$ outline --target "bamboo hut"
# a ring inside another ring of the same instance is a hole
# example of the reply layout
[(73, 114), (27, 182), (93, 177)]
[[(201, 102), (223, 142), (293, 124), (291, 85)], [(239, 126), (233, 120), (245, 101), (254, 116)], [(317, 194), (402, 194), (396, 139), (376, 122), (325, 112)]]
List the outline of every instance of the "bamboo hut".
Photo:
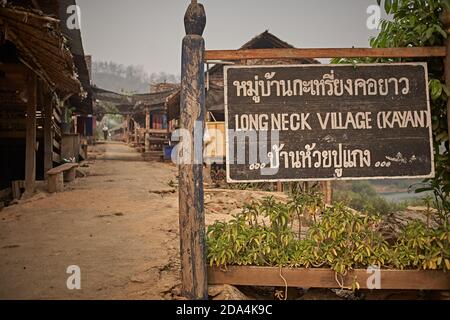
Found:
[[(208, 64), (205, 77), (206, 81), (206, 115), (207, 137), (205, 142), (206, 148), (205, 160), (210, 163), (215, 163), (217, 164), (224, 163), (225, 157), (225, 138), (224, 91), (223, 66), (230, 63), (224, 62), (220, 62), (209, 68)], [(293, 46), (283, 41), (269, 32), (266, 31), (253, 38), (242, 46), (239, 50), (252, 49), (293, 48)], [(242, 60), (234, 63), (244, 65), (285, 64), (315, 64), (319, 63), (316, 59), (272, 59)], [(178, 128), (179, 124), (180, 108), (180, 91), (178, 91), (170, 97), (167, 102), (168, 118), (171, 128)]]
[(34, 192), (36, 180), (45, 180), (47, 171), (64, 162), (63, 154), (63, 133), (68, 130), (65, 125), (69, 109), (81, 115), (87, 115), (92, 112), (92, 102), (90, 98), (90, 82), (84, 57), (79, 30), (71, 31), (67, 30), (65, 19), (67, 5), (75, 4), (75, 1), (23, 1), (9, 1), (5, 4), (0, 4), (0, 189), (11, 188), (17, 198), (23, 190), (28, 197)]

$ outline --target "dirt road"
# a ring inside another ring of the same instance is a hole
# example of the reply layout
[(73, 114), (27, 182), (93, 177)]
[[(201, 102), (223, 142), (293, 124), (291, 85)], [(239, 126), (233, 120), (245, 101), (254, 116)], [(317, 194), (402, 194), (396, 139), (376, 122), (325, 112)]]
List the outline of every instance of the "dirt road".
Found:
[[(176, 168), (168, 164), (144, 162), (139, 154), (121, 143), (109, 143), (96, 146), (91, 153), (97, 158), (88, 162), (89, 167), (80, 168), (87, 173), (87, 177), (78, 179), (64, 192), (51, 195), (41, 191), (32, 200), (6, 208), (0, 213), (0, 299), (155, 299), (170, 298), (169, 292), (179, 282), (178, 239), (178, 194), (170, 192), (169, 182), (176, 180)], [(68, 290), (66, 283), (69, 276), (66, 272), (67, 266), (76, 265), (81, 268), (81, 290)]]
[[(42, 189), (31, 199), (4, 209), (0, 212), (0, 299), (172, 299), (179, 290), (180, 278), (178, 223), (178, 195), (172, 186), (176, 181), (176, 167), (169, 164), (142, 161), (140, 154), (123, 144), (117, 143), (99, 144), (90, 150), (91, 159), (85, 167), (80, 168), (86, 175), (68, 186), (63, 193), (49, 194)], [(227, 220), (247, 203), (268, 196), (266, 191), (209, 189), (205, 191), (206, 225), (218, 220)], [(69, 290), (66, 283), (69, 276), (65, 271), (74, 264), (81, 269), (81, 290)], [(317, 289), (303, 295), (302, 299), (337, 299), (336, 295), (329, 290)], [(367, 293), (367, 299), (392, 299), (390, 292), (380, 292), (375, 294)], [(419, 299), (419, 292), (407, 293), (393, 292), (402, 299)], [(283, 194), (269, 193), (281, 200), (286, 198)]]

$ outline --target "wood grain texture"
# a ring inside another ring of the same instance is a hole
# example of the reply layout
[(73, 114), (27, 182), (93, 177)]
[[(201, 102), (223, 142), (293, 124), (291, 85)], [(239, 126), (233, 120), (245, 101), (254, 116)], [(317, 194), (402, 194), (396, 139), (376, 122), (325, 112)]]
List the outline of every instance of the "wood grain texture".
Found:
[(280, 49), (256, 49), (234, 50), (207, 50), (205, 53), (205, 61), (216, 60), (230, 60), (228, 61), (251, 59), (287, 59), (310, 58), (356, 58), (373, 57), (396, 58), (431, 57), (446, 57), (446, 47), (416, 47), (414, 48), (314, 48), (298, 49), (294, 48)]
[(25, 170), (25, 197), (31, 196), (35, 192), (36, 170), (36, 120), (37, 98), (37, 79), (36, 75), (31, 73), (27, 82), (28, 94), (26, 126), (26, 147)]
[[(450, 290), (450, 273), (439, 270), (395, 270), (381, 269), (381, 289), (428, 290)], [(280, 276), (280, 269), (276, 267), (231, 266), (225, 270), (214, 268), (208, 268), (208, 279), (210, 285), (223, 284), (257, 286), (285, 286), (285, 282)], [(286, 280), (289, 287), (310, 288), (340, 288), (335, 278), (335, 273), (332, 269), (316, 268), (282, 268), (281, 273)], [(372, 274), (365, 269), (350, 270), (344, 277), (337, 279), (347, 287), (351, 286), (354, 278), (359, 284), (361, 289), (367, 289), (367, 280)]]
[(182, 277), (182, 295), (189, 299), (208, 299), (206, 261), (205, 232), (203, 181), (202, 169), (203, 165), (203, 140), (205, 105), (204, 54), (204, 41), (201, 36), (204, 26), (205, 20), (203, 7), (199, 7), (198, 3), (192, 3), (189, 7), (185, 17), (185, 26), (188, 34), (184, 37), (182, 45), (182, 77), (180, 102), (180, 126), (190, 135), (189, 139), (181, 141), (182, 146), (179, 150), (179, 159), (187, 157), (183, 152), (189, 152), (190, 159), (179, 164), (179, 211), (181, 267)]
[[(422, 63), (405, 63), (399, 64), (335, 65), (293, 65), (233, 66), (225, 67), (225, 113), (227, 133), (227, 182), (296, 181), (310, 181), (344, 179), (424, 178), (434, 176), (434, 169), (430, 106), (428, 98), (427, 65)], [(347, 89), (340, 90), (327, 81), (328, 76), (336, 83), (349, 83)], [(364, 163), (359, 160), (352, 163), (352, 157), (362, 150), (367, 157)], [(361, 120), (358, 124), (354, 121), (356, 116)], [(363, 89), (356, 87), (357, 83), (362, 84)]]
[(52, 115), (54, 111), (53, 105), (49, 93), (44, 94), (43, 101), (43, 119), (44, 123), (43, 127), (44, 131), (44, 174), (48, 171), (53, 168), (53, 148), (56, 144), (59, 150), (59, 143), (53, 139), (52, 120)]

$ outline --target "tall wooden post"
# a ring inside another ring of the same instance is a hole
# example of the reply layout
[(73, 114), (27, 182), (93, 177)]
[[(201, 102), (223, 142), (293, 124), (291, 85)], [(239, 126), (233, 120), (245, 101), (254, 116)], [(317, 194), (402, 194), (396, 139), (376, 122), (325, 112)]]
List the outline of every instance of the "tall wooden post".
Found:
[(133, 120), (134, 136), (134, 142), (136, 147), (139, 143), (138, 136), (138, 132), (137, 125), (136, 121)]
[(45, 177), (47, 177), (47, 171), (53, 168), (53, 133), (52, 126), (53, 106), (51, 97), (48, 92), (45, 92), (43, 99), (43, 119), (44, 121), (43, 125), (44, 133), (44, 167)]
[(149, 134), (150, 126), (150, 114), (148, 110), (146, 110), (145, 117), (145, 131), (144, 136), (145, 152), (149, 152), (150, 150), (150, 143), (149, 138), (150, 138)]
[(30, 73), (27, 83), (28, 91), (28, 98), (26, 114), (26, 148), (25, 171), (25, 192), (24, 197), (29, 197), (33, 194), (35, 190), (36, 170), (36, 120), (37, 98), (37, 78), (34, 73)]
[(128, 114), (126, 117), (126, 127), (125, 131), (126, 135), (126, 143), (129, 144), (130, 142), (130, 117)]
[(180, 149), (179, 159), (183, 158), (185, 150), (189, 150), (191, 161), (181, 163), (179, 167), (179, 211), (180, 233), (180, 246), (182, 281), (182, 292), (185, 297), (191, 299), (208, 299), (208, 293), (206, 263), (204, 202), (202, 169), (203, 165), (203, 141), (205, 102), (204, 55), (205, 45), (202, 36), (206, 23), (206, 17), (204, 7), (195, 0), (192, 1), (185, 15), (184, 20), (186, 35), (183, 40), (182, 47), (182, 82), (180, 110), (180, 127), (190, 134), (190, 141), (182, 141), (184, 147)]

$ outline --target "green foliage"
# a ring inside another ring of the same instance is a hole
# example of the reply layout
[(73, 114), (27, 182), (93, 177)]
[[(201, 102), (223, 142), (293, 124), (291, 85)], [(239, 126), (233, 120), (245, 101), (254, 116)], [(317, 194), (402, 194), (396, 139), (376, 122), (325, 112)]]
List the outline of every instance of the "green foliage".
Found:
[[(382, 20), (380, 27), (381, 31), (377, 37), (371, 40), (371, 46), (378, 48), (415, 46), (413, 47), (434, 46), (442, 45), (447, 36), (442, 24), (440, 17), (445, 7), (449, 7), (449, 0), (384, 0), (384, 6), (386, 13), (391, 14), (393, 20)], [(378, 0), (379, 6), (382, 1)]]
[[(208, 260), (211, 266), (244, 265), (304, 267), (328, 267), (341, 274), (347, 270), (375, 265), (392, 268), (439, 269), (450, 270), (450, 233), (443, 228), (433, 230), (420, 222), (413, 222), (405, 227), (394, 246), (389, 246), (379, 229), (382, 222), (381, 215), (366, 215), (355, 212), (340, 204), (333, 207), (325, 207), (319, 198), (317, 193), (313, 192), (292, 197), (288, 203), (277, 202), (271, 197), (249, 204), (228, 223), (217, 222), (208, 228), (207, 246), (208, 250)], [(307, 237), (303, 239), (293, 231), (294, 223), (302, 223), (302, 217), (309, 215), (320, 215), (321, 219), (313, 223), (308, 230)]]
[(341, 202), (354, 209), (359, 211), (366, 212), (370, 214), (380, 214), (382, 215), (392, 213), (401, 210), (405, 208), (405, 204), (398, 204), (390, 202), (378, 195), (376, 191), (370, 183), (366, 181), (355, 181), (349, 184), (340, 184), (335, 190), (333, 197), (334, 202)]
[(64, 118), (66, 123), (70, 124), (72, 121), (72, 116), (73, 116), (76, 109), (75, 107), (70, 107), (70, 106), (65, 108)]
[(442, 227), (436, 230), (429, 228), (423, 223), (417, 221), (406, 226), (406, 227), (400, 235), (394, 248), (392, 256), (393, 264), (396, 268), (402, 269), (407, 268), (424, 269), (445, 269), (450, 270), (450, 232)]
[[(373, 48), (443, 46), (447, 36), (441, 17), (445, 9), (450, 10), (450, 0), (377, 0), (379, 5), (384, 4), (385, 11), (391, 15), (392, 19), (382, 21), (380, 25), (380, 31), (377, 37), (371, 39), (370, 44)], [(388, 58), (368, 59), (334, 59), (332, 63), (339, 63), (404, 62), (428, 62), (430, 99), (432, 114), (432, 125), (434, 142), (436, 178), (426, 180), (427, 186), (416, 190), (416, 192), (433, 191), (435, 198), (435, 206), (438, 210), (441, 223), (448, 228), (449, 224), (450, 202), (449, 196), (450, 188), (450, 172), (448, 168), (450, 163), (447, 118), (447, 100), (450, 93), (445, 84), (443, 58), (432, 58), (404, 59), (392, 59)]]
[(274, 191), (273, 183), (234, 183), (230, 184), (227, 184), (227, 188), (237, 190), (259, 190), (270, 191)]

